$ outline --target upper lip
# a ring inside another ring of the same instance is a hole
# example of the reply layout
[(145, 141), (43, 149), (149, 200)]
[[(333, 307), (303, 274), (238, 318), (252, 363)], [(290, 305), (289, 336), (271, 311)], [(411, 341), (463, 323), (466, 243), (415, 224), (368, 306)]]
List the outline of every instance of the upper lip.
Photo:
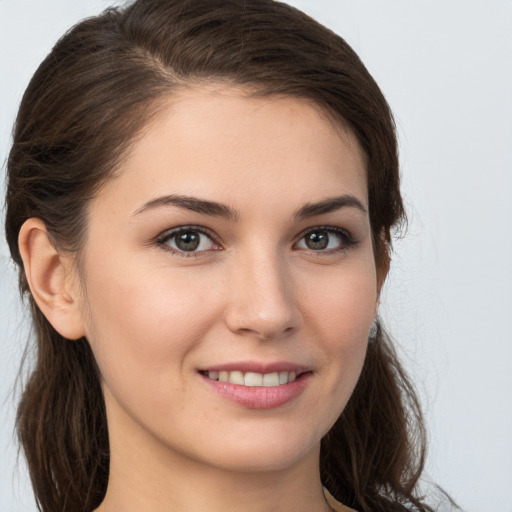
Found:
[(298, 374), (311, 371), (311, 368), (307, 366), (295, 363), (283, 361), (271, 362), (243, 361), (238, 362), (231, 362), (218, 364), (200, 369), (203, 371), (232, 371), (251, 372), (263, 374), (266, 374), (278, 372), (294, 372)]

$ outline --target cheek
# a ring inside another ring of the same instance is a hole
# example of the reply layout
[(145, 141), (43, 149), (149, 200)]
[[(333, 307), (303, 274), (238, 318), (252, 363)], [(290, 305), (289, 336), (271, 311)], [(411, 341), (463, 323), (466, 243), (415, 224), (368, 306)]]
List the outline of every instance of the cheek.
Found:
[(314, 329), (309, 335), (318, 341), (321, 346), (322, 363), (321, 367), (325, 368), (325, 376), (332, 409), (326, 413), (330, 418), (331, 423), (335, 421), (350, 397), (360, 375), (367, 349), (369, 329), (374, 319), (377, 299), (375, 267), (372, 258), (358, 266), (354, 266), (331, 273), (328, 279), (323, 280), (321, 289), (317, 286), (318, 293), (308, 301), (306, 315), (309, 320), (304, 323)]
[(362, 341), (366, 343), (368, 336), (369, 329), (375, 317), (378, 298), (375, 266), (371, 257), (359, 260), (356, 265), (351, 265), (333, 272), (327, 272), (325, 276), (310, 281), (310, 287), (316, 290), (315, 296), (310, 296), (306, 306), (309, 316), (317, 319), (316, 323), (326, 336), (333, 344), (333, 348), (349, 351), (353, 350), (358, 351)]
[(137, 265), (132, 265), (132, 269), (103, 265), (101, 269), (91, 272), (87, 281), (87, 294), (88, 312), (86, 324), (87, 335), (103, 378), (109, 386), (115, 386), (115, 382), (123, 382), (128, 376), (132, 383), (144, 386), (149, 374), (157, 385), (168, 386), (171, 381), (170, 376), (182, 371), (188, 353), (193, 351), (218, 315), (217, 295), (205, 291), (209, 287), (199, 279), (191, 279), (157, 269), (142, 272), (136, 270)]

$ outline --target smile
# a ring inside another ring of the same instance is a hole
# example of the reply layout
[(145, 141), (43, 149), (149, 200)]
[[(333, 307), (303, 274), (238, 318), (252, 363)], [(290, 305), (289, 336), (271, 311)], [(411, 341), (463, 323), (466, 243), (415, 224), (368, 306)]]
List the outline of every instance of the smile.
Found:
[(211, 380), (250, 387), (275, 387), (293, 382), (295, 381), (298, 376), (296, 371), (284, 371), (268, 373), (244, 372), (236, 370), (234, 371), (206, 371), (200, 372)]
[(245, 408), (252, 409), (271, 409), (280, 407), (298, 398), (307, 387), (313, 372), (309, 369), (299, 369), (295, 366), (294, 370), (287, 371), (281, 368), (277, 371), (262, 373), (253, 371), (231, 370), (218, 368), (198, 371), (207, 387), (225, 399)]

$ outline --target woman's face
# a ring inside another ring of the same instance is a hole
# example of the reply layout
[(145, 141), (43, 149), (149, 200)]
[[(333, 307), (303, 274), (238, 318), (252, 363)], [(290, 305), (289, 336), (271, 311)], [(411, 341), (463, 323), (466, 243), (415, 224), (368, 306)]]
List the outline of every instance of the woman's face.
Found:
[(308, 102), (290, 98), (250, 99), (237, 90), (222, 87), (218, 90), (200, 88), (176, 94), (132, 147), (116, 178), (107, 183), (90, 205), (88, 232), (81, 271), (83, 329), (98, 363), (104, 388), (113, 457), (118, 446), (181, 461), (193, 460), (220, 469), (252, 470), (289, 468), (318, 450), (320, 441), (345, 407), (359, 376), (364, 359), (369, 328), (375, 316), (378, 291), (368, 210), (365, 162), (357, 141), (347, 129), (336, 128)]

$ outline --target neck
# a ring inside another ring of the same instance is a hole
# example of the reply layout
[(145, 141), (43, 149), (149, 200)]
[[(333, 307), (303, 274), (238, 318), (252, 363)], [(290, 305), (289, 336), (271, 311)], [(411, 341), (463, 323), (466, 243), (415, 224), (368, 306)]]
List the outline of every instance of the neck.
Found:
[(319, 446), (315, 446), (307, 455), (288, 467), (265, 471), (245, 471), (215, 467), (189, 458), (168, 448), (158, 441), (143, 434), (138, 436), (132, 431), (126, 436), (114, 430), (110, 435), (111, 456), (109, 481), (105, 499), (96, 512), (133, 512), (143, 510), (155, 512), (168, 512), (172, 510), (183, 512), (196, 512), (202, 510), (213, 512), (289, 512), (310, 511), (327, 512), (331, 510), (324, 499), (319, 470)]

